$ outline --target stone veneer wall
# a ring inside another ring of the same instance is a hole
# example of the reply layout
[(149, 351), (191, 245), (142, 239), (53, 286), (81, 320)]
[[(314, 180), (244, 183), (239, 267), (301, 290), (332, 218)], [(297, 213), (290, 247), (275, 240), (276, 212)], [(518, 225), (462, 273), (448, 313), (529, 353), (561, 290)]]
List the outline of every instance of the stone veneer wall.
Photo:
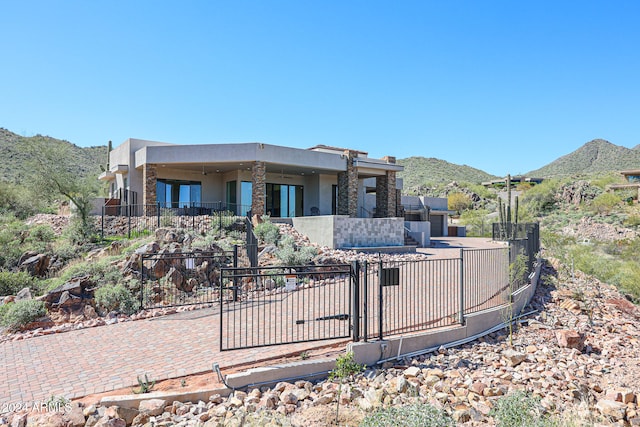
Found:
[(291, 219), (295, 229), (306, 236), (314, 243), (332, 248), (373, 247), (404, 246), (404, 220), (400, 218), (352, 218), (345, 216), (316, 216), (314, 217), (296, 217)]
[(266, 181), (266, 167), (264, 162), (257, 161), (253, 164), (252, 171), (252, 205), (251, 207), (252, 215), (256, 215), (261, 216), (265, 214)]
[(401, 218), (355, 218), (335, 217), (334, 226), (334, 238), (336, 248), (365, 247), (392, 246), (400, 246), (404, 245), (404, 220)]

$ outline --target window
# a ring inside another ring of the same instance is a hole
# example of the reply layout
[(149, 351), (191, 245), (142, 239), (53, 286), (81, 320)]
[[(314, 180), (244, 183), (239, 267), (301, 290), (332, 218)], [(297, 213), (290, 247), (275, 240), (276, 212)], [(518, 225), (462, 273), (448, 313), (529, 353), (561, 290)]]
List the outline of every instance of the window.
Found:
[(246, 181), (241, 181), (241, 203), (239, 215), (246, 216), (248, 211), (251, 209), (252, 203), (252, 182)]
[(279, 184), (272, 184), (266, 183), (266, 212), (274, 217), (290, 217), (303, 216), (303, 186)]
[(201, 183), (194, 181), (185, 181), (158, 179), (156, 187), (157, 195), (157, 201), (161, 206), (174, 208), (183, 207), (199, 207), (201, 203)]

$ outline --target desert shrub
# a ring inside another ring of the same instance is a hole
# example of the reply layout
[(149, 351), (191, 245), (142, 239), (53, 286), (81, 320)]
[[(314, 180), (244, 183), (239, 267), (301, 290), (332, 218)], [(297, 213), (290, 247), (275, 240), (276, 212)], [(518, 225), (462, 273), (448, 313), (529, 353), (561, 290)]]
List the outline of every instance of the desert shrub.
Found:
[(36, 213), (38, 209), (37, 205), (33, 203), (33, 199), (26, 189), (17, 185), (4, 182), (0, 187), (0, 213), (10, 213), (20, 219), (24, 219)]
[(601, 175), (591, 178), (590, 181), (591, 185), (595, 186), (601, 189), (601, 190), (605, 190), (609, 185), (614, 184), (624, 183), (625, 181), (621, 174), (617, 173), (609, 173), (607, 174)]
[(539, 397), (533, 397), (522, 391), (515, 391), (497, 400), (494, 407), (490, 413), (496, 421), (496, 425), (500, 427), (545, 426), (550, 426), (554, 424), (547, 418), (542, 416), (542, 410)]
[(89, 242), (97, 242), (99, 239), (98, 230), (92, 218), (86, 219), (83, 220), (80, 216), (74, 214), (71, 218), (69, 225), (65, 231), (66, 236), (73, 244), (83, 244)]
[(16, 272), (0, 270), (0, 295), (4, 296), (9, 295), (15, 295), (17, 292), (26, 287), (33, 288), (34, 286), (34, 279), (26, 272)]
[(275, 255), (282, 265), (307, 265), (317, 254), (317, 249), (309, 246), (296, 247), (293, 237), (289, 236), (285, 236), (281, 240), (275, 253)]
[(629, 216), (624, 220), (623, 225), (627, 227), (636, 227), (640, 226), (640, 215), (634, 214), (633, 214)]
[(27, 230), (23, 223), (12, 214), (0, 216), (0, 248), (3, 248), (0, 252), (0, 267), (10, 268), (15, 266), (20, 257), (24, 251), (24, 245), (27, 234)]
[(468, 210), (463, 212), (460, 217), (460, 223), (466, 226), (467, 236), (480, 237), (489, 237), (492, 233), (492, 227), (490, 219), (487, 219), (488, 211), (483, 209), (477, 210)]
[(470, 197), (466, 194), (460, 192), (456, 192), (448, 195), (448, 208), (455, 211), (459, 214), (464, 210), (469, 209), (474, 205)]
[(595, 213), (603, 215), (609, 214), (617, 205), (621, 204), (622, 200), (618, 195), (611, 193), (603, 193), (599, 195), (592, 201), (590, 206), (592, 211)]
[(454, 425), (453, 420), (442, 410), (427, 404), (416, 403), (411, 405), (398, 407), (390, 407), (378, 410), (366, 416), (360, 426), (363, 427), (383, 427), (395, 425), (413, 427), (442, 427)]
[(253, 230), (257, 238), (262, 242), (268, 244), (276, 244), (280, 237), (280, 232), (279, 227), (271, 222), (269, 216), (262, 216), (262, 222), (256, 225)]
[(554, 210), (556, 201), (555, 196), (560, 184), (557, 180), (546, 180), (541, 183), (533, 187), (525, 192), (520, 199), (522, 206), (530, 212), (532, 216), (539, 216), (547, 214)]
[(45, 315), (46, 313), (44, 302), (37, 300), (24, 300), (9, 304), (1, 319), (2, 325), (6, 327), (10, 330), (17, 330)]
[(105, 314), (112, 311), (116, 311), (126, 314), (131, 314), (138, 310), (139, 306), (139, 301), (135, 299), (132, 293), (122, 284), (117, 284), (115, 285), (106, 285), (99, 288), (95, 291), (95, 299), (98, 309)]
[(99, 285), (115, 284), (122, 281), (122, 275), (119, 269), (110, 263), (117, 257), (106, 257), (97, 261), (89, 262), (82, 261), (69, 264), (61, 273), (60, 276), (51, 281), (47, 287), (52, 289), (66, 282), (75, 277), (89, 276)]

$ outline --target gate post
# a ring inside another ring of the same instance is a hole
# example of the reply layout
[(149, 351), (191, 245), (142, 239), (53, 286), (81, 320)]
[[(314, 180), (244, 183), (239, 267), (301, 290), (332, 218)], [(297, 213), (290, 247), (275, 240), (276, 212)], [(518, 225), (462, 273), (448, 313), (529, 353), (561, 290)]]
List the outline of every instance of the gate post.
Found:
[(102, 209), (101, 228), (101, 240), (104, 240), (104, 232), (105, 214), (105, 207), (103, 204)]
[(381, 277), (382, 273), (383, 263), (380, 258), (378, 265), (378, 293), (379, 291), (378, 300), (378, 334), (379, 336), (378, 338), (381, 342), (383, 339), (383, 287)]
[[(233, 301), (236, 302), (238, 301), (238, 283), (237, 274), (234, 274), (233, 289)], [(233, 254), (234, 260), (233, 258), (233, 263), (234, 271), (237, 271), (238, 263), (238, 244), (234, 245)]]
[(459, 289), (459, 321), (460, 325), (464, 325), (464, 306), (465, 308), (464, 301), (464, 249), (460, 249), (460, 256)]
[(364, 317), (363, 321), (364, 325), (364, 329), (363, 333), (365, 342), (368, 342), (368, 320), (369, 316), (368, 293), (368, 262), (365, 258), (364, 263), (364, 275), (363, 279), (364, 293), (363, 297), (364, 301), (363, 312)]
[(351, 271), (351, 281), (353, 289), (353, 307), (352, 309), (353, 313), (352, 320), (353, 318), (352, 329), (352, 338), (354, 342), (358, 342), (360, 335), (360, 282), (359, 278), (360, 268), (359, 262), (356, 260), (352, 262)]

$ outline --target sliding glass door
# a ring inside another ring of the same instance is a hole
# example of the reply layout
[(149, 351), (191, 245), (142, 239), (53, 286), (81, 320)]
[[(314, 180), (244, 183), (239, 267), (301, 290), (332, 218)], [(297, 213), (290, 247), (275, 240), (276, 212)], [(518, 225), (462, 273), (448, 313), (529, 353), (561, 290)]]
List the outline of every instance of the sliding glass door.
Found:
[(273, 217), (290, 217), (303, 216), (303, 186), (279, 184), (274, 184), (266, 183), (266, 212)]

